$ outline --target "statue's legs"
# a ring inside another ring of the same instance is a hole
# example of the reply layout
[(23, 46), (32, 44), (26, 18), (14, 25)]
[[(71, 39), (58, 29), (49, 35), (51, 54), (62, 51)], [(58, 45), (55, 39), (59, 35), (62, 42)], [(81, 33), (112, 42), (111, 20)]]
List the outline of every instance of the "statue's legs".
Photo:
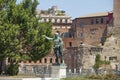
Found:
[(56, 64), (59, 64), (58, 60), (59, 56), (59, 48), (54, 48), (54, 53), (56, 57)]
[(60, 46), (59, 49), (59, 57), (62, 64), (63, 62), (62, 50)]
[(63, 63), (62, 50), (60, 47), (58, 48), (54, 48), (54, 52), (56, 57), (56, 64), (59, 64), (59, 57), (60, 59), (60, 63)]

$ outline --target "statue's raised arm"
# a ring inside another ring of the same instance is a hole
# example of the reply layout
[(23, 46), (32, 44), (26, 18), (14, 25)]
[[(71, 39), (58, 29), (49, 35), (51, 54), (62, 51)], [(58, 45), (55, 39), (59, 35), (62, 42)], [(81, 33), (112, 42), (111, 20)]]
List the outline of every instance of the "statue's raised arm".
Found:
[(54, 39), (45, 35), (41, 35), (44, 37), (49, 40), (53, 40)]

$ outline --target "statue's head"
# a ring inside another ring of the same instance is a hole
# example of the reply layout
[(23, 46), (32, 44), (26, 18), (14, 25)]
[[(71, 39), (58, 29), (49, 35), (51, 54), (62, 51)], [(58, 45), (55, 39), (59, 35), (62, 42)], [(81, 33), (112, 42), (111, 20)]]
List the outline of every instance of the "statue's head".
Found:
[(56, 32), (54, 35), (54, 36), (56, 39), (59, 35), (60, 34)]
[(59, 33), (56, 32), (55, 35), (58, 36), (59, 36)]

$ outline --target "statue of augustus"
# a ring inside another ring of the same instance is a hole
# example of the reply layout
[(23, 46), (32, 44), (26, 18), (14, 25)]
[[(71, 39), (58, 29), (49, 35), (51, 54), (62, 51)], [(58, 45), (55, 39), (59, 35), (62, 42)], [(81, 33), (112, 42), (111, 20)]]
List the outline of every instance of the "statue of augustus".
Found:
[(54, 41), (53, 42), (53, 47), (54, 53), (56, 57), (56, 63), (54, 64), (59, 64), (58, 58), (59, 60), (59, 57), (62, 64), (63, 60), (62, 56), (63, 48), (63, 43), (62, 39), (57, 31), (56, 33), (55, 33), (53, 38), (48, 37), (44, 35), (43, 35), (46, 39)]

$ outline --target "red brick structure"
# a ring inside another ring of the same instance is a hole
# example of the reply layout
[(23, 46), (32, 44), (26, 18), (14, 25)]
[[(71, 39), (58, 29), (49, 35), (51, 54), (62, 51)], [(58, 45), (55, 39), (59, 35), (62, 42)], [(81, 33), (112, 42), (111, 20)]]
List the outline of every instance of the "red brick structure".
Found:
[(65, 38), (64, 37), (65, 46), (66, 48), (71, 46), (74, 47), (79, 46), (80, 43), (82, 42), (82, 43), (91, 45), (98, 46), (100, 44), (102, 44), (103, 46), (106, 37), (107, 35), (107, 31), (108, 25), (106, 23), (108, 16), (108, 12), (105, 12), (101, 13), (97, 13), (84, 16), (78, 17), (80, 18), (75, 18), (73, 21), (71, 28), (69, 31), (69, 37)]
[[(101, 53), (102, 49), (103, 48), (99, 48), (100, 45), (104, 45), (104, 43), (106, 39), (108, 30), (110, 26), (108, 26), (114, 24), (111, 22), (107, 24), (108, 14), (108, 12), (104, 12), (102, 13), (97, 13), (84, 16), (83, 16), (76, 18), (73, 20), (71, 28), (68, 33), (69, 33), (69, 36), (68, 37), (63, 39), (64, 40), (64, 44), (65, 48), (69, 49), (68, 50), (66, 54), (68, 56), (63, 56), (66, 58), (64, 58), (66, 63), (68, 67), (69, 70), (70, 68), (72, 72), (75, 72), (74, 68), (75, 69), (76, 69), (78, 73), (80, 71), (78, 71), (81, 65), (83, 69), (88, 69), (94, 65), (95, 57), (96, 54)], [(78, 51), (81, 43), (86, 45), (83, 45), (83, 51), (81, 52)], [(83, 54), (79, 56), (78, 56), (79, 54)], [(79, 60), (84, 62), (77, 62), (80, 61)], [(78, 65), (79, 63), (80, 65)]]

